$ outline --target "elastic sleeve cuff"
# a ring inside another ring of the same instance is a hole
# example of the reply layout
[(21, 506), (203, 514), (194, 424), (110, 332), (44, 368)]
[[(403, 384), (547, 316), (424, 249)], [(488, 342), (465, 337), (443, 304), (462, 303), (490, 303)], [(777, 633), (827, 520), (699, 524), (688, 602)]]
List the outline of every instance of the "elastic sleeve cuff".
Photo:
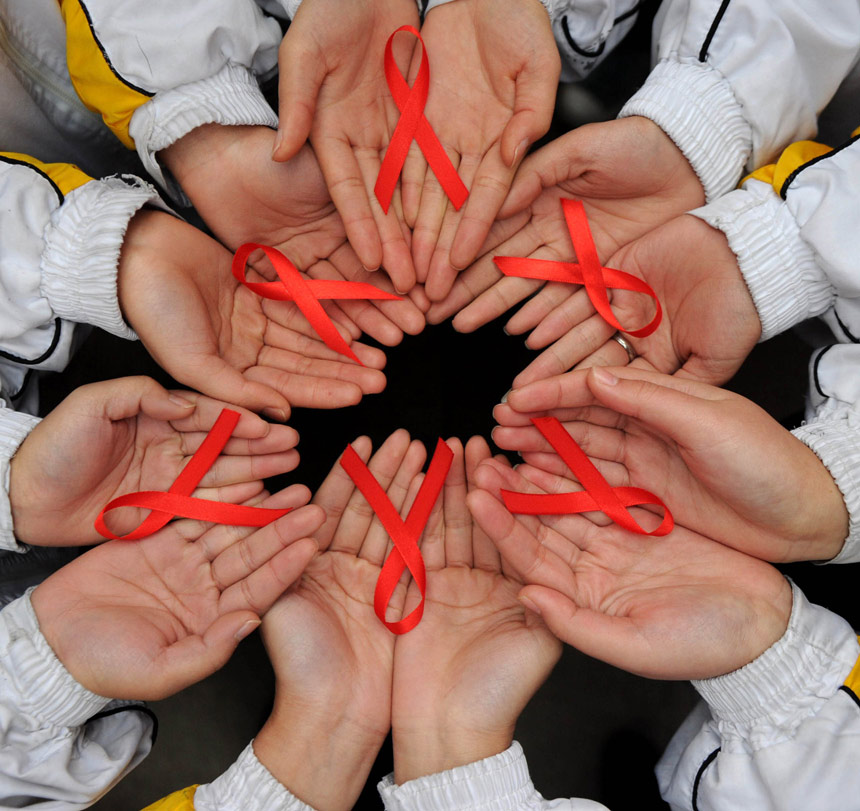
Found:
[(3, 609), (0, 625), (0, 679), (7, 697), (4, 701), (14, 705), (23, 714), (34, 718), (47, 725), (67, 727), (77, 727), (105, 708), (111, 700), (91, 692), (78, 683), (57, 658), (42, 633), (30, 600), (32, 589)]
[(701, 181), (707, 201), (718, 198), (735, 187), (739, 181), (752, 149), (752, 131), (742, 113), (742, 107), (735, 97), (728, 81), (716, 70), (704, 63), (663, 60), (654, 67), (643, 86), (622, 108), (619, 117), (638, 115), (646, 117), (658, 124), (682, 151)]
[(86, 183), (66, 195), (64, 202), (54, 213), (45, 233), (45, 248), (42, 259), (42, 291), (56, 315), (67, 321), (91, 324), (122, 338), (135, 340), (137, 336), (124, 320), (119, 305), (117, 293), (118, 262), (128, 224), (133, 215), (145, 205), (150, 204), (165, 209), (155, 189), (149, 184), (134, 176), (126, 175)]
[(143, 165), (150, 174), (175, 200), (184, 205), (189, 204), (175, 180), (166, 176), (157, 159), (157, 153), (171, 145), (192, 130), (205, 124), (214, 123), (225, 125), (262, 125), (277, 129), (278, 121), (275, 113), (266, 101), (251, 71), (243, 66), (228, 64), (213, 76), (156, 94), (152, 100), (138, 108), (132, 116), (129, 132), (135, 143)]
[(211, 783), (199, 786), (194, 796), (194, 806), (197, 811), (270, 811), (275, 808), (281, 811), (315, 811), (312, 807), (304, 803), (289, 792), (265, 767), (257, 758), (254, 752), (252, 740), (239, 757), (224, 773)]
[(805, 444), (817, 455), (833, 478), (843, 496), (849, 516), (849, 533), (841, 550), (829, 563), (855, 563), (860, 561), (860, 414), (852, 407), (828, 401), (819, 411), (815, 419), (792, 430), (792, 434)]
[(0, 493), (0, 549), (8, 551), (27, 552), (27, 547), (19, 543), (15, 537), (9, 494), (11, 478), (11, 460), (24, 440), (40, 421), (37, 417), (3, 408), (0, 412), (0, 479), (2, 486)]
[(724, 233), (733, 251), (760, 318), (762, 330), (760, 341), (765, 341), (807, 319), (824, 313), (832, 304), (835, 292), (823, 270), (817, 264), (814, 252), (802, 238), (796, 221), (786, 205), (773, 191), (772, 187), (760, 181), (750, 179), (744, 186), (705, 206), (689, 212)]
[(499, 808), (524, 809), (541, 808), (542, 799), (531, 782), (525, 757), (521, 747), (515, 740), (509, 749), (497, 755), (443, 772), (415, 779), (398, 786), (393, 781), (393, 775), (386, 776), (377, 786), (386, 811), (463, 811), (467, 809), (482, 809)]
[(803, 720), (817, 713), (822, 705), (833, 696), (852, 669), (860, 653), (860, 645), (850, 625), (842, 618), (822, 607), (809, 603), (799, 589), (792, 583), (793, 605), (788, 627), (783, 637), (750, 664), (725, 676), (692, 683), (708, 704), (725, 737), (735, 735), (758, 746), (771, 742), (784, 731), (792, 731)]

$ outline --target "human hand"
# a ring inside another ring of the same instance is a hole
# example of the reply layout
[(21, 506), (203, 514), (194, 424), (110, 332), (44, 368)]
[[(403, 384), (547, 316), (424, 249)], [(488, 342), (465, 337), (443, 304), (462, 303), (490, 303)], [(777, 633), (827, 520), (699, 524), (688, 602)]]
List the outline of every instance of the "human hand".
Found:
[(749, 554), (769, 561), (827, 560), (838, 554), (848, 533), (848, 515), (842, 494), (817, 455), (752, 402), (736, 394), (697, 382), (627, 367), (574, 372), (537, 382), (511, 392), (506, 405), (497, 407), (495, 414), (502, 426), (493, 432), (494, 441), (504, 449), (520, 451), (530, 465), (564, 476), (567, 469), (528, 420), (537, 412), (557, 417), (613, 486), (646, 485), (670, 501), (676, 523)]
[[(761, 322), (746, 284), (724, 234), (694, 216), (681, 215), (622, 248), (606, 264), (647, 281), (662, 305), (663, 318), (658, 328), (647, 337), (624, 336), (637, 355), (632, 365), (713, 384), (722, 384), (736, 372), (761, 335)], [(621, 366), (629, 361), (626, 350), (613, 338), (614, 328), (596, 315), (575, 326), (582, 305), (575, 298), (584, 294), (581, 289), (541, 322), (542, 340), (556, 340), (514, 379), (513, 388), (576, 368), (603, 365)], [(616, 289), (611, 298), (613, 310), (622, 325), (644, 325), (653, 315), (653, 303), (647, 295)]]
[[(265, 126), (247, 127), (210, 124), (196, 128), (159, 154), (205, 221), (221, 242), (233, 251), (246, 241), (270, 245), (291, 258), (295, 265), (315, 278), (327, 270), (327, 278), (341, 278), (351, 281), (366, 281), (389, 291), (393, 288), (385, 273), (373, 274), (366, 273), (347, 239), (343, 222), (335, 207), (314, 153), (308, 145), (302, 145), (290, 160), (278, 163), (271, 159), (272, 131)], [(367, 334), (387, 345), (397, 345), (405, 332), (416, 335), (425, 326), (421, 311), (408, 299), (400, 302), (339, 302), (337, 306)], [(264, 259), (254, 267), (268, 279), (274, 278)]]
[[(402, 25), (418, 26), (418, 9), (413, 0), (304, 0), (284, 37), (279, 53), (280, 82), (279, 91), (281, 125), (272, 157), (278, 162), (290, 159), (310, 137), (328, 187), (356, 254), (369, 271), (384, 266), (398, 291), (407, 293), (416, 282), (407, 232), (398, 198), (385, 215), (373, 192), (381, 161), (399, 116), (387, 86), (383, 70), (383, 54), (388, 37)], [(414, 39), (400, 36), (394, 43), (394, 54), (405, 73), (414, 47)]]
[(294, 304), (261, 299), (231, 276), (231, 256), (221, 245), (194, 227), (162, 212), (141, 211), (132, 219), (124, 241), (119, 267), (118, 294), (123, 313), (155, 360), (176, 379), (207, 394), (254, 410), (261, 410), (283, 422), (289, 414), (291, 405), (330, 408), (356, 404), (364, 394), (380, 392), (385, 385), (383, 352), (352, 340), (350, 333), (343, 336), (365, 366), (356, 365), (323, 344)]
[[(492, 261), (494, 255), (570, 260), (572, 255), (570, 239), (558, 200), (565, 197), (583, 200), (601, 261), (662, 223), (704, 203), (703, 187), (683, 154), (657, 125), (645, 118), (633, 117), (585, 125), (565, 134), (525, 159), (499, 215), (502, 220), (492, 230), (503, 228), (504, 219), (526, 210), (530, 215), (522, 234), (485, 246), (485, 255), (459, 277), (448, 297), (432, 308), (428, 316), (432, 324), (455, 314), (454, 327), (467, 333), (499, 316), (542, 286), (538, 281), (503, 276)], [(569, 329), (593, 314), (585, 293), (578, 287), (550, 282), (508, 321), (505, 328), (512, 335), (534, 330), (526, 341), (531, 348), (541, 349), (560, 336), (559, 328)], [(569, 312), (561, 308), (568, 298), (576, 299), (568, 303)]]
[[(276, 674), (276, 695), (273, 713), (253, 744), (258, 758), (291, 792), (316, 808), (351, 810), (391, 724), (391, 678), (395, 638), (376, 616), (373, 605), (375, 585), (390, 544), (385, 530), (338, 461), (314, 497), (314, 503), (325, 510), (327, 519), (315, 536), (321, 550), (308, 566), (301, 580), (278, 601), (265, 618), (263, 635)], [(401, 429), (390, 436), (369, 461), (369, 468), (398, 510), (409, 507), (409, 493), (427, 455), (423, 445)], [(365, 462), (371, 451), (369, 438), (361, 437), (352, 446)], [(395, 613), (402, 607), (406, 589), (401, 586), (390, 604)]]
[[(92, 544), (103, 540), (92, 525), (103, 507), (117, 495), (144, 490), (167, 491), (227, 404), (192, 392), (168, 391), (147, 377), (130, 377), (86, 385), (75, 390), (28, 435), (11, 461), (9, 496), (16, 538), (28, 544), (55, 546)], [(262, 493), (264, 478), (288, 472), (298, 465), (297, 431), (283, 425), (273, 425), (242, 409), (241, 417), (223, 452), (205, 475), (193, 496), (239, 504)], [(109, 519), (116, 534), (126, 534), (140, 523), (140, 510), (126, 508)]]
[[(464, 448), (458, 439), (447, 440), (454, 456), (442, 497), (428, 524), (421, 548), (427, 571), (426, 608), (420, 625), (398, 638), (395, 645), (391, 719), (393, 728), (395, 780), (398, 784), (497, 754), (510, 746), (517, 717), (552, 669), (560, 654), (560, 645), (539, 618), (516, 599), (523, 582), (502, 560), (486, 534), (474, 523), (466, 505), (467, 493), (474, 490), (474, 469), (491, 454), (485, 440), (474, 436)], [(412, 582), (404, 611), (413, 610), (421, 595)]]
[[(492, 461), (480, 465), (475, 478), (481, 489), (469, 494), (469, 507), (476, 520), (498, 548), (504, 560), (528, 584), (519, 594), (521, 600), (539, 614), (556, 636), (589, 655), (639, 675), (659, 679), (705, 679), (731, 672), (754, 660), (785, 634), (791, 609), (791, 588), (783, 576), (770, 565), (677, 525), (669, 535), (654, 539), (631, 533), (617, 525), (601, 526), (583, 516), (513, 516), (498, 499), (499, 488), (528, 492), (554, 492), (574, 490), (570, 482), (523, 464), (516, 471)], [(641, 509), (630, 510), (640, 525), (657, 524), (656, 515)]]
[(413, 229), (412, 249), (418, 281), (425, 282), (426, 293), (433, 302), (446, 298), (459, 270), (469, 265), (477, 255), (504, 200), (514, 176), (530, 145), (547, 132), (551, 122), (561, 63), (546, 11), (537, 0), (459, 0), (431, 9), (420, 31), (431, 62), (431, 86), (425, 113), (470, 193), (465, 206), (457, 213), (414, 143), (406, 162), (401, 183), (405, 218)]
[(260, 617), (299, 575), (318, 548), (310, 537), (325, 518), (318, 506), (305, 506), (310, 493), (302, 486), (294, 486), (261, 502), (260, 506), (271, 508), (299, 508), (256, 531), (246, 528), (210, 525), (190, 520), (177, 521), (141, 541), (113, 540), (93, 548), (46, 579), (32, 592), (31, 600), (43, 634), (60, 661), (78, 682), (94, 693), (110, 698), (152, 700), (167, 697), (213, 673), (228, 660), (238, 643), (260, 624)]

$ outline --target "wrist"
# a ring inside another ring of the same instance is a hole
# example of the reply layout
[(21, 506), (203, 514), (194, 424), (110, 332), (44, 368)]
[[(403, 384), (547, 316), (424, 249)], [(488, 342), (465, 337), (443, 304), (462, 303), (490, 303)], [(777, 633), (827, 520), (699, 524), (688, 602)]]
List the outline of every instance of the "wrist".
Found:
[(394, 759), (394, 781), (398, 785), (417, 778), (446, 771), (491, 757), (507, 750), (513, 741), (514, 725), (481, 729), (467, 729), (453, 721), (449, 723), (430, 723), (424, 724), (411, 718), (408, 725), (392, 725)]
[(349, 811), (362, 790), (385, 737), (385, 733), (369, 727), (339, 713), (296, 710), (284, 706), (276, 697), (275, 709), (253, 742), (256, 757), (276, 779), (301, 801), (321, 811)]

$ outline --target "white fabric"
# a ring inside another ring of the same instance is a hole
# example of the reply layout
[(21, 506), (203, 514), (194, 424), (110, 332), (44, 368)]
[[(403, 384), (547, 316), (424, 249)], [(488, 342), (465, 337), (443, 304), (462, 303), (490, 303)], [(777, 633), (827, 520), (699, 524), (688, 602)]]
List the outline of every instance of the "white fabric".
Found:
[[(860, 4), (855, 0), (770, 0), (734, 0), (730, 3), (716, 3), (711, 0), (665, 0), (655, 19), (655, 71), (622, 110), (621, 116), (637, 114), (653, 118), (681, 148), (702, 181), (709, 201), (731, 190), (745, 173), (772, 161), (786, 144), (814, 135), (817, 116), (855, 66), (860, 55)], [(698, 95), (703, 89), (708, 98)]]
[[(56, 657), (41, 632), (28, 593), (0, 611), (0, 808), (28, 808), (40, 811), (69, 811), (88, 807), (142, 760), (151, 748), (152, 720), (129, 702), (114, 702), (90, 692), (77, 683)], [(111, 709), (120, 710), (103, 718), (89, 720), (99, 713)]]
[(14, 526), (9, 495), (11, 465), (11, 460), (26, 437), (40, 421), (37, 417), (0, 407), (0, 550), (19, 552), (26, 552), (28, 547), (19, 543), (14, 534)]

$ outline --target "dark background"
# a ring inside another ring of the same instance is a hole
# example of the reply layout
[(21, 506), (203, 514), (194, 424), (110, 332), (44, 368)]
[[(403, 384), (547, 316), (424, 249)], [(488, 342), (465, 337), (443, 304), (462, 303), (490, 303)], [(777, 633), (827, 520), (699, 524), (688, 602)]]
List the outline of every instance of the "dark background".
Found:
[[(663, 809), (652, 768), (672, 734), (696, 701), (693, 689), (685, 682), (656, 682), (629, 675), (566, 647), (560, 663), (521, 717), (516, 734), (528, 757), (533, 782), (546, 798), (587, 796), (615, 809)], [(448, 323), (433, 327), (388, 352), (388, 389), (351, 408), (329, 411), (295, 410), (290, 422), (301, 434), (299, 469), (272, 486), (301, 482), (315, 489), (348, 442), (367, 433), (377, 445), (396, 428), (404, 427), (431, 448), (438, 437), (489, 435), (493, 425), (491, 410), (509, 388), (511, 379), (535, 356), (519, 338), (504, 335), (501, 319), (470, 335), (458, 335)], [(228, 665), (210, 678), (169, 699), (151, 704), (160, 721), (158, 739), (150, 757), (94, 807), (98, 811), (136, 810), (179, 788), (212, 780), (230, 765), (267, 718), (273, 694), (273, 675), (257, 634), (244, 641)], [(549, 139), (587, 121), (611, 119), (648, 73), (652, 4), (627, 40), (585, 83), (560, 86), (556, 118)], [(801, 420), (810, 348), (792, 333), (756, 348), (729, 387), (750, 397), (790, 427)], [(150, 374), (168, 385), (172, 382), (153, 363), (141, 345), (125, 342), (95, 331), (64, 373), (42, 379), (43, 409), (47, 411), (77, 384), (131, 374)], [(812, 599), (838, 611), (858, 625), (850, 581), (854, 568), (796, 565), (787, 569)], [(381, 808), (374, 783), (392, 768), (390, 747), (386, 744), (356, 809)]]

